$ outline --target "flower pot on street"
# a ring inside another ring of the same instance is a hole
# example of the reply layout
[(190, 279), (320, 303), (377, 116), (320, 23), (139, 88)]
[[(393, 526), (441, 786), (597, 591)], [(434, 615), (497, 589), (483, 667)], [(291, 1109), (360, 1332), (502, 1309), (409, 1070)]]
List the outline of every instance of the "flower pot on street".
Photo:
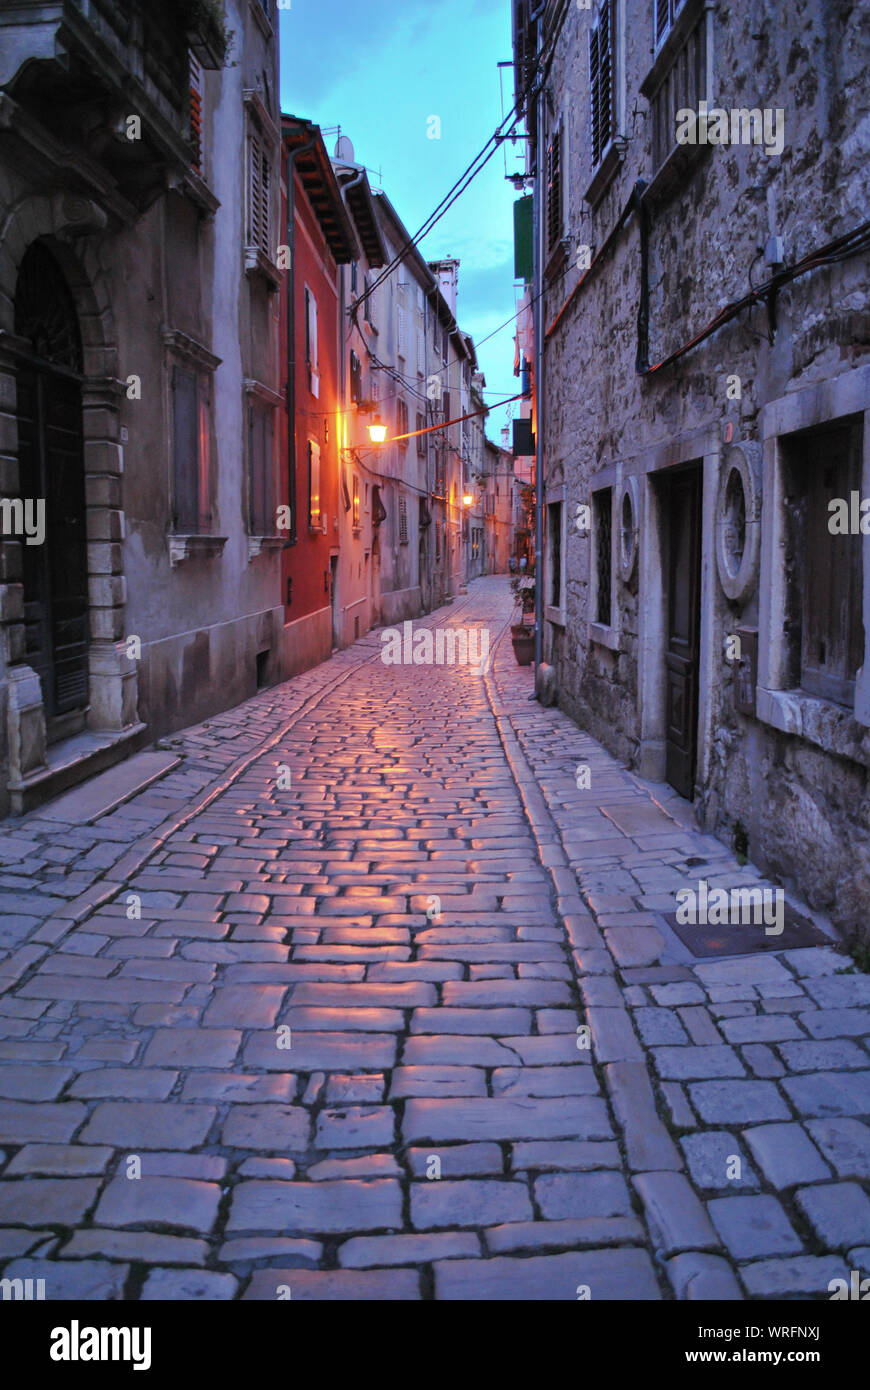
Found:
[(511, 637), (514, 653), (518, 664), (522, 666), (529, 666), (534, 658), (535, 635), (534, 628), (523, 623), (511, 625)]

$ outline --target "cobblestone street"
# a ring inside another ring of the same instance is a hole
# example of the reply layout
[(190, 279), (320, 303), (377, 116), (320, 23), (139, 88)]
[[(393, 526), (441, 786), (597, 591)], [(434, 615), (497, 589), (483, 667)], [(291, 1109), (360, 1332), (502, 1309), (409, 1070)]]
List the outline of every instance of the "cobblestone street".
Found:
[[(562, 713), (531, 702), (532, 670), (516, 666), (510, 643), (511, 602), (506, 578), (488, 578), (414, 628), (487, 625), (496, 653), (486, 676), (464, 666), (383, 665), (377, 632), (306, 674), (167, 742), (166, 774), (87, 825), (50, 806), (0, 830), (0, 1264), (4, 1278), (45, 1278), (47, 1299), (689, 1299), (830, 1298), (829, 1281), (870, 1275), (870, 979), (831, 946), (695, 961), (661, 922), (680, 887), (764, 882), (716, 840), (692, 830), (689, 804), (632, 776)], [(577, 764), (590, 766), (590, 788), (575, 785)]]

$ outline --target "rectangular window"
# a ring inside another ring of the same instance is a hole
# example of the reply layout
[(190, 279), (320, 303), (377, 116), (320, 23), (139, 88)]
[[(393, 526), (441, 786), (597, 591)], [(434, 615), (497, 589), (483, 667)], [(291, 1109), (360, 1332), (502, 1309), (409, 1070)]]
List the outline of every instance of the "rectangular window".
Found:
[(684, 4), (684, 0), (653, 0), (655, 40), (655, 45), (657, 49), (667, 36)]
[(308, 440), (308, 524), (310, 528), (321, 530), (320, 464), (320, 451), (319, 446), (316, 442)]
[[(806, 693), (853, 708), (856, 675), (864, 660), (862, 535), (851, 528), (852, 500), (861, 496), (862, 428), (857, 424), (838, 427), (788, 442), (784, 449), (790, 526), (787, 557), (789, 629), (792, 635), (792, 678)], [(837, 519), (842, 514), (842, 528)]]
[[(419, 458), (426, 458), (427, 444), (427, 435), (418, 432), (416, 439), (416, 451)], [(415, 430), (419, 432), (426, 428), (425, 415), (417, 411), (416, 416)]]
[(549, 606), (556, 608), (561, 608), (562, 561), (561, 556), (562, 502), (548, 504), (549, 587)]
[(612, 624), (612, 488), (606, 488), (595, 493), (593, 498), (595, 529), (595, 559), (596, 589), (595, 622), (609, 628)]
[(254, 536), (268, 536), (274, 534), (276, 529), (276, 518), (274, 494), (274, 415), (273, 408), (252, 402), (249, 406), (248, 432), (249, 468), (249, 533)]
[(352, 261), (350, 268), (350, 285), (351, 293), (357, 293), (358, 283), (358, 265), (357, 261)]
[(306, 285), (305, 290), (306, 363), (308, 367), (309, 389), (313, 396), (319, 397), (318, 346), (318, 322), (317, 301), (311, 290)]
[(708, 95), (706, 11), (702, 8), (697, 21), (678, 48), (661, 77), (656, 79), (656, 87), (643, 93), (649, 97), (652, 123), (653, 174), (657, 172), (676, 149), (685, 151), (693, 147), (676, 146), (677, 111), (698, 108), (699, 102)]
[(271, 168), (264, 142), (259, 130), (252, 126), (249, 133), (248, 223), (247, 244), (259, 250), (266, 256), (270, 256), (270, 224)]
[(589, 83), (591, 102), (591, 162), (593, 171), (601, 161), (613, 137), (615, 121), (614, 98), (613, 0), (603, 0), (599, 7), (595, 24), (589, 35)]
[(359, 477), (355, 472), (353, 475), (352, 514), (352, 523), (354, 528), (359, 528), (360, 524), (360, 496)]
[(203, 132), (202, 113), (202, 69), (194, 54), (190, 51), (189, 56), (189, 136), (191, 148), (191, 164), (196, 173), (203, 174), (203, 159), (202, 136)]
[(374, 293), (371, 289), (372, 280), (370, 276), (366, 274), (364, 282), (364, 291), (366, 296), (364, 302), (364, 315), (366, 323), (373, 327), (374, 325)]
[[(405, 435), (408, 433), (408, 414), (407, 403), (403, 397), (397, 398), (396, 422), (396, 432), (398, 436)], [(399, 447), (406, 448), (408, 443), (407, 439), (399, 439)]]
[(409, 537), (408, 532), (408, 517), (407, 500), (404, 495), (400, 495), (398, 501), (399, 543), (402, 544), (408, 544)]
[(560, 243), (563, 235), (563, 169), (562, 160), (563, 124), (561, 118), (551, 133), (546, 156), (547, 195), (546, 200), (547, 230), (547, 254), (551, 254)]
[(396, 286), (397, 304), (396, 318), (397, 336), (397, 355), (403, 358), (407, 358), (407, 283), (400, 279)]
[(352, 402), (359, 403), (362, 399), (362, 368), (360, 359), (352, 349), (350, 355), (350, 397)]
[(210, 503), (210, 379), (205, 375), (181, 366), (173, 366), (172, 373), (173, 464), (173, 519), (175, 532), (181, 535), (207, 533), (211, 524)]
[(442, 497), (446, 497), (446, 465), (445, 452), (443, 443), (437, 443), (436, 448), (435, 483), (435, 495)]

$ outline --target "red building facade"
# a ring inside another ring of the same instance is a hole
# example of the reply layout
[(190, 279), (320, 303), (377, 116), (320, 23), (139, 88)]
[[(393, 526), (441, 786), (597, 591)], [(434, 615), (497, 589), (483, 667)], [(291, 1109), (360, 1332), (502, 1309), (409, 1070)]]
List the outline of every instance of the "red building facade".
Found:
[(289, 507), (288, 543), (282, 556), (282, 593), (285, 609), (285, 671), (289, 676), (327, 659), (337, 642), (340, 607), (339, 529), (341, 444), (343, 434), (344, 366), (342, 353), (344, 306), (339, 267), (359, 256), (356, 238), (317, 125), (286, 115), (282, 119), (282, 212), (284, 276), (281, 307), (281, 343), (286, 350), (285, 411), (282, 415), (283, 502)]

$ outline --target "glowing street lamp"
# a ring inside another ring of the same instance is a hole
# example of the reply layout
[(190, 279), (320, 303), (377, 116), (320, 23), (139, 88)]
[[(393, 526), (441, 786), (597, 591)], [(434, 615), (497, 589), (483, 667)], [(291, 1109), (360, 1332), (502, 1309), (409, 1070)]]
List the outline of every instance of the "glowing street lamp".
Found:
[(368, 426), (369, 433), (371, 442), (375, 444), (381, 444), (385, 441), (387, 428), (378, 414)]
[(468, 493), (463, 495), (463, 505), (466, 507), (471, 507), (474, 500), (472, 494)]

